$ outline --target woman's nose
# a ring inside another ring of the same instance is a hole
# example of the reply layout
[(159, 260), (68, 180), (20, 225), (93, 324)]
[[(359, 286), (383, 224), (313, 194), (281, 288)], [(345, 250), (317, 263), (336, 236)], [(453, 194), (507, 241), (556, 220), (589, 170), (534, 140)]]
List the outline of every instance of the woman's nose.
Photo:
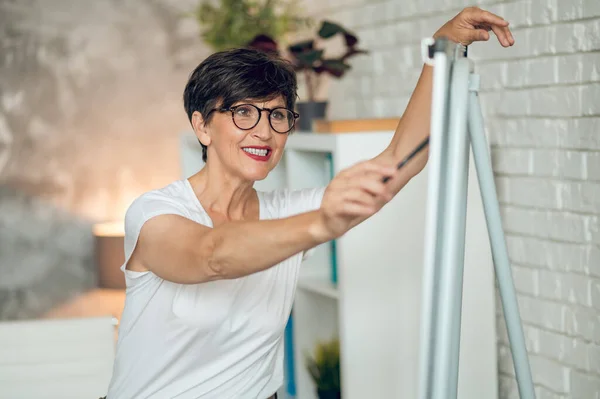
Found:
[(258, 123), (254, 128), (252, 134), (259, 138), (265, 139), (269, 138), (272, 134), (271, 129), (268, 118), (268, 114), (263, 114)]

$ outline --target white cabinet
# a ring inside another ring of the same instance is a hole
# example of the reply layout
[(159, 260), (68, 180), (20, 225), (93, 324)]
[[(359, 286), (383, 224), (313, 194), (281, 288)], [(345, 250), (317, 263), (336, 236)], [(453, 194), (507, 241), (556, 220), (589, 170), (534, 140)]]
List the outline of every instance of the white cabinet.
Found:
[[(0, 392), (0, 398), (44, 398), (48, 399), (95, 398), (106, 395), (113, 371), (115, 344), (115, 330), (112, 317), (83, 315), (83, 317), (53, 314), (62, 318), (7, 321), (0, 322)], [(110, 300), (117, 297), (105, 296)]]
[[(342, 398), (347, 399), (384, 398), (416, 398), (418, 385), (421, 296), (427, 175), (427, 168), (408, 183), (398, 195), (378, 213), (336, 241), (333, 255), (331, 243), (321, 245), (303, 266), (293, 310), (293, 345), (296, 395), (298, 399), (316, 399), (315, 390), (304, 363), (304, 357), (321, 340), (339, 336), (341, 343)], [(497, 398), (497, 382), (494, 271), (476, 176), (472, 167), (469, 176), (469, 188), (462, 321), (461, 354), (459, 377), (459, 399)], [(349, 166), (377, 155), (389, 144), (393, 132), (330, 134), (297, 132), (290, 136), (280, 165), (264, 180), (256, 184), (257, 189), (266, 190), (278, 187), (300, 188), (326, 185), (332, 175)], [(188, 176), (201, 168), (200, 147), (192, 134), (182, 136), (182, 157), (183, 175)], [(337, 263), (337, 285), (331, 282), (332, 255)], [(196, 165), (190, 157), (196, 157), (200, 161)]]

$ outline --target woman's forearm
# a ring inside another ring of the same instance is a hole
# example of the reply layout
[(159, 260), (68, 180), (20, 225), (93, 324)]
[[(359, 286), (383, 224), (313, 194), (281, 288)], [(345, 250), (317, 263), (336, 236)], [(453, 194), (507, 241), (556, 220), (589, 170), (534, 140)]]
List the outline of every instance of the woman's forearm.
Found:
[[(387, 163), (396, 163), (400, 161), (409, 154), (429, 135), (431, 114), (432, 82), (433, 68), (428, 65), (424, 65), (422, 72), (405, 111), (398, 125), (394, 135), (389, 145), (383, 153), (377, 157)], [(398, 192), (408, 181), (422, 170), (427, 163), (428, 153), (428, 147), (427, 147), (407, 163), (390, 182), (395, 192)]]
[(319, 226), (320, 216), (318, 210), (282, 219), (247, 222), (233, 222), (227, 223), (212, 230), (206, 237), (210, 243), (210, 251), (207, 255), (208, 266), (214, 271), (216, 279), (230, 279), (240, 277), (264, 270), (294, 255), (327, 241), (329, 238)]

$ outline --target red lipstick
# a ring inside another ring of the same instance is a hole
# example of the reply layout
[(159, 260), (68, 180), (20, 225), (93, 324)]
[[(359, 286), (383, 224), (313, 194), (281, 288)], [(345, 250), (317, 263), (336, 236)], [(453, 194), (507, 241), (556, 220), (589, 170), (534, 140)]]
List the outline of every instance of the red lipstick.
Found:
[(272, 149), (267, 146), (246, 146), (242, 147), (242, 151), (248, 156), (253, 159), (261, 162), (265, 162), (269, 160), (272, 153)]

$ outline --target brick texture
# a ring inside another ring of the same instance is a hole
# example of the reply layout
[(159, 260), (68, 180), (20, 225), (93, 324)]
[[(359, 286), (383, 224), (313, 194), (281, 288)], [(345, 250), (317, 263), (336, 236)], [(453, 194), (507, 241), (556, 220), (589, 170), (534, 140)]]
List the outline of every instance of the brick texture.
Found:
[[(330, 118), (400, 117), (422, 66), (419, 53), (420, 39), (430, 35), (444, 22), (466, 6), (477, 5), (500, 14), (510, 21), (517, 44), (506, 50), (494, 42), (472, 45), (470, 53), (482, 78), (481, 99), (492, 150), (492, 156), (504, 226), (538, 398), (600, 398), (600, 27), (600, 0), (496, 0), (482, 1), (444, 0), (428, 1), (304, 0), (306, 8), (315, 16), (331, 18), (353, 29), (371, 54), (351, 60), (353, 68), (344, 79), (332, 81), (326, 93), (331, 101)], [(499, 398), (519, 398), (502, 313), (499, 309)]]

